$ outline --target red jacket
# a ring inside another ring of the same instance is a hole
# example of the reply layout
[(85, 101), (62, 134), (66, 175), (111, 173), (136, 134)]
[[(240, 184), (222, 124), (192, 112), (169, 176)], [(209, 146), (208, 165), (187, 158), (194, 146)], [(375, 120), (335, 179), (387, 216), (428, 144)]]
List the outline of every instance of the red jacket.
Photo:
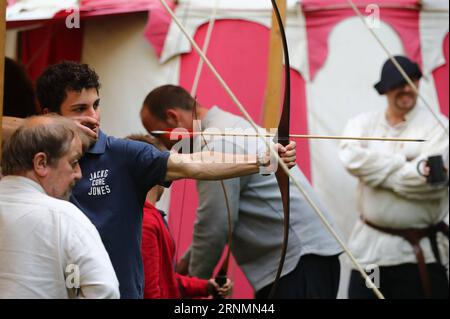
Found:
[[(183, 297), (207, 297), (207, 287), (208, 281), (202, 279), (179, 275), (174, 270), (174, 264), (175, 244), (171, 236), (168, 228), (164, 221), (160, 211), (146, 201), (144, 208), (142, 239), (142, 254), (145, 278), (144, 299), (177, 299)], [(184, 292), (182, 296), (180, 289)]]

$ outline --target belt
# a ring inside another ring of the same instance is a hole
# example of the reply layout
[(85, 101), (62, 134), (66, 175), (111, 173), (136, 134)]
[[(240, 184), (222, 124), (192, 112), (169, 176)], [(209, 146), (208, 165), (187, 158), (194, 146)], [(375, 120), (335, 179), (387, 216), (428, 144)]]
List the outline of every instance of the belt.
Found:
[(410, 243), (413, 248), (414, 254), (415, 254), (418, 266), (425, 297), (430, 299), (432, 296), (432, 292), (431, 285), (422, 248), (421, 249), (420, 242), (423, 238), (428, 237), (431, 245), (432, 251), (438, 263), (442, 264), (441, 258), (437, 243), (437, 233), (440, 232), (444, 234), (448, 239), (449, 235), (449, 226), (443, 221), (435, 225), (425, 228), (415, 228), (397, 229), (378, 226), (363, 218), (362, 221), (369, 226), (379, 231), (392, 235), (401, 237)]

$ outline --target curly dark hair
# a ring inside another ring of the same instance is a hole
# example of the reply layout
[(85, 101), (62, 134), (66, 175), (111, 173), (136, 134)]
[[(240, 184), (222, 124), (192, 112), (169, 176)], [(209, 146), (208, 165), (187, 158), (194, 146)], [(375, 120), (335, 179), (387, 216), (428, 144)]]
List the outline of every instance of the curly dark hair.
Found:
[(84, 89), (90, 89), (94, 88), (98, 91), (100, 87), (99, 78), (96, 72), (87, 65), (71, 61), (63, 61), (57, 64), (49, 66), (41, 75), (37, 80), (36, 85), (36, 92), (41, 108), (48, 108), (50, 112), (60, 113), (60, 108), (67, 96), (67, 91), (73, 91), (80, 92)]

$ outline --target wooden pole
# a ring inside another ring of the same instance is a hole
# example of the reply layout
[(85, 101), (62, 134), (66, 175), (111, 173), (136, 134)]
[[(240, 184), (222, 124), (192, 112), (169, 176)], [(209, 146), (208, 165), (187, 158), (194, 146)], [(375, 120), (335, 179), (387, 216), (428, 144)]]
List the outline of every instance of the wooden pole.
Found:
[[(0, 0), (0, 57), (1, 55), (0, 64), (0, 155), (2, 151), (2, 128), (1, 130), (3, 119), (3, 108), (4, 86), (4, 73), (5, 51), (6, 29), (6, 0)], [(0, 160), (1, 162), (1, 155)]]
[[(276, 19), (275, 12), (272, 15), (272, 25), (270, 35), (268, 62), (268, 75), (265, 95), (264, 108), (264, 118), (263, 125), (266, 129), (275, 128), (277, 127), (280, 116), (280, 109), (282, 89), (283, 71), (283, 53), (280, 30)], [(276, 0), (281, 15), (284, 21), (286, 20), (286, 0)]]

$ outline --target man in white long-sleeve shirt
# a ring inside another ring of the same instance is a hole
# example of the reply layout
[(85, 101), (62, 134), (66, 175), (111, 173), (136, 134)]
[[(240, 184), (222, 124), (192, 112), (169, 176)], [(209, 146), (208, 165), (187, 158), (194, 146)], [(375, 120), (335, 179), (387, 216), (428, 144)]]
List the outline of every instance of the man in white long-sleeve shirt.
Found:
[(67, 201), (75, 182), (81, 178), (81, 172), (78, 162), (82, 154), (82, 140), (73, 121), (57, 116), (30, 117), (6, 142), (2, 155), (2, 168), (4, 176), (0, 181), (0, 298), (119, 298), (118, 281), (107, 253), (95, 227), (79, 209)]
[[(350, 248), (363, 266), (374, 265), (379, 268), (379, 280), (381, 292), (388, 298), (448, 298), (448, 281), (444, 264), (448, 264), (448, 239), (442, 235), (446, 232), (448, 238), (448, 225), (442, 222), (448, 212), (448, 184), (433, 186), (427, 183), (427, 179), (419, 174), (417, 168), (419, 161), (426, 160), (429, 156), (442, 155), (448, 168), (449, 141), (445, 131), (428, 110), (416, 103), (417, 95), (389, 59), (384, 65), (380, 82), (374, 86), (381, 95), (386, 95), (388, 106), (384, 110), (363, 114), (349, 121), (345, 130), (345, 135), (354, 136), (378, 136), (425, 139), (426, 143), (403, 143), (345, 141), (341, 143), (340, 157), (348, 171), (359, 179), (358, 196), (358, 209), (361, 219), (357, 221), (350, 239)], [(353, 271), (350, 281), (349, 298), (371, 298), (375, 297), (357, 272)], [(422, 74), (417, 64), (404, 57), (398, 56), (397, 60), (417, 86)], [(440, 115), (440, 121), (448, 126), (448, 119)]]

